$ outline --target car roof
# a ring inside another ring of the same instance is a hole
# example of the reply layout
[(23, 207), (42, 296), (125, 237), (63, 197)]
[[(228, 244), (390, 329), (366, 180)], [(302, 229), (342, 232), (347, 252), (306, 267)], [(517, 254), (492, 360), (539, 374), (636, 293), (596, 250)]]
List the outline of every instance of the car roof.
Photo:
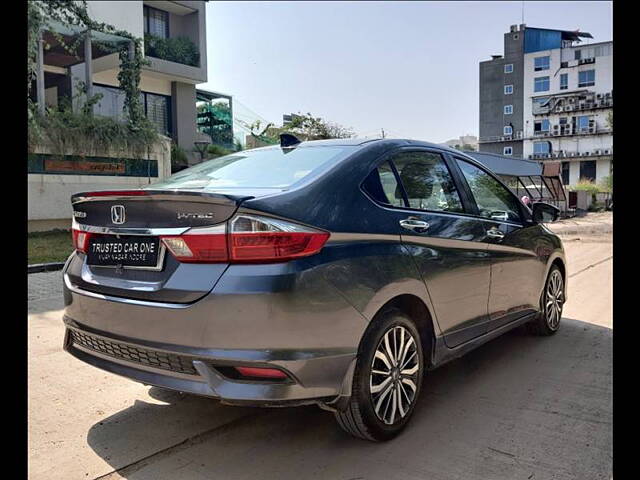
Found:
[(459, 154), (463, 153), (446, 145), (433, 143), (419, 140), (396, 138), (387, 138), (383, 139), (379, 138), (368, 139), (356, 138), (347, 138), (343, 139), (334, 139), (305, 141), (301, 142), (296, 148), (302, 147), (323, 146), (359, 146), (372, 144), (381, 145), (400, 146), (398, 145), (411, 146), (417, 146), (440, 149)]

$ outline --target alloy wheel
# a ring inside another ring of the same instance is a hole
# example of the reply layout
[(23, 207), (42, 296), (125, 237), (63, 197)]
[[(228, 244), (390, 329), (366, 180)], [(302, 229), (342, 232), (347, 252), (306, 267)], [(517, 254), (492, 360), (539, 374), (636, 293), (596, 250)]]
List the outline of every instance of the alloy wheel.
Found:
[(393, 326), (383, 335), (376, 349), (371, 366), (370, 389), (371, 400), (377, 417), (387, 425), (391, 425), (405, 417), (409, 411), (416, 397), (419, 374), (421, 374), (416, 340), (409, 330), (401, 326)]
[(556, 270), (553, 270), (549, 279), (546, 290), (545, 301), (545, 314), (548, 327), (552, 330), (556, 330), (558, 329), (561, 317), (564, 298), (563, 280), (560, 271)]

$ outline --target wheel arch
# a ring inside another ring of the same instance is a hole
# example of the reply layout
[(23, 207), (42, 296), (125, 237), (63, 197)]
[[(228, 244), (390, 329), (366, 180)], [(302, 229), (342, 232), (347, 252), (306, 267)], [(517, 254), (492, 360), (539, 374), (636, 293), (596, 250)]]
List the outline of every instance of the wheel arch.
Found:
[(420, 334), (425, 360), (430, 367), (433, 363), (433, 357), (435, 345), (435, 329), (433, 316), (425, 302), (418, 296), (411, 294), (400, 294), (389, 300), (383, 305), (379, 309), (372, 321), (380, 314), (390, 308), (395, 308), (406, 314), (415, 324)]

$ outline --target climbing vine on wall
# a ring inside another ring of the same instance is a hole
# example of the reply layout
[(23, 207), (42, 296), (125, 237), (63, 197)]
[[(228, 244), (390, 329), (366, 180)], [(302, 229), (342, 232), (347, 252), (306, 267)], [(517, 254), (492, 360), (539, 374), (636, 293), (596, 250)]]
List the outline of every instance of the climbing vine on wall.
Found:
[[(98, 22), (90, 18), (87, 11), (87, 4), (85, 0), (29, 0), (28, 5), (28, 69), (27, 76), (28, 90), (37, 75), (37, 56), (39, 33), (44, 30), (49, 31), (63, 48), (69, 53), (75, 55), (84, 39), (78, 34), (70, 41), (50, 28), (51, 22), (57, 22), (67, 27), (79, 27), (83, 30), (88, 30), (110, 34), (123, 37), (123, 41), (115, 43), (95, 42), (96, 46), (107, 53), (118, 52), (120, 61), (120, 71), (118, 75), (118, 80), (125, 93), (125, 107), (132, 128), (142, 128), (146, 120), (140, 100), (140, 92), (139, 85), (142, 66), (148, 64), (142, 53), (142, 40), (123, 30), (119, 30), (109, 24)], [(30, 99), (30, 120), (34, 112), (34, 106)], [(133, 57), (129, 53), (130, 43), (133, 42)], [(51, 48), (45, 42), (44, 49)]]

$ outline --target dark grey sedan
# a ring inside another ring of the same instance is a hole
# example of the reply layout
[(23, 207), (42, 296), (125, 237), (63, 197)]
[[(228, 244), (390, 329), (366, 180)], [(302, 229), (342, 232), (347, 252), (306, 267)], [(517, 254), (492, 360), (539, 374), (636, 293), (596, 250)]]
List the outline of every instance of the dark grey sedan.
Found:
[(142, 383), (215, 398), (226, 404), (262, 406), (313, 404), (334, 412), (339, 424), (349, 433), (368, 440), (387, 440), (400, 432), (413, 414), (426, 372), (524, 323), (536, 334), (551, 335), (558, 330), (566, 294), (566, 263), (560, 239), (542, 224), (557, 218), (557, 208), (540, 202), (529, 209), (488, 169), (463, 153), (429, 143), (407, 140), (341, 140), (302, 142), (283, 137), (282, 145), (240, 152), (202, 163), (142, 190), (83, 192), (72, 196), (74, 251), (64, 268), (65, 350), (86, 363)]

